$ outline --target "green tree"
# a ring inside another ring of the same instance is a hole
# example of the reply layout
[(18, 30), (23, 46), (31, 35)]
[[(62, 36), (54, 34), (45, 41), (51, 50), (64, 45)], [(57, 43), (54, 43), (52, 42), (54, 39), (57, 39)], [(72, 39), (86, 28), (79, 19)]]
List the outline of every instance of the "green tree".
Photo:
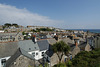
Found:
[(16, 23), (12, 24), (12, 26), (14, 26), (18, 28), (19, 27), (18, 24), (14, 24)]
[(43, 67), (41, 63), (39, 66), (39, 67)]
[(23, 30), (22, 35), (25, 35), (25, 31), (24, 32)]
[(12, 25), (9, 23), (5, 23), (4, 25), (4, 29), (6, 27), (10, 27)]
[(61, 41), (60, 42), (56, 42), (55, 45), (54, 43), (52, 47), (54, 52), (56, 53), (58, 57), (60, 62), (61, 62), (61, 60), (63, 56), (63, 55), (67, 55), (70, 49), (70, 48), (65, 42)]
[(76, 58), (73, 58), (72, 63), (73, 66), (76, 67), (100, 67), (100, 49), (96, 49), (94, 50), (93, 50), (89, 52), (83, 51), (79, 53), (74, 57)]
[[(85, 51), (83, 51), (79, 53), (75, 56), (76, 57), (71, 60), (73, 61), (67, 61), (66, 63), (66, 67), (100, 67), (100, 47), (99, 49), (95, 49), (89, 52)], [(53, 67), (61, 67), (63, 65), (59, 63), (60, 64), (58, 64)], [(64, 66), (64, 63), (63, 64)]]
[(53, 66), (54, 67), (67, 67), (65, 63), (60, 63)]
[[(44, 67), (49, 67), (48, 63), (46, 63), (45, 62)], [(40, 63), (39, 67), (43, 67), (42, 63), (41, 65)]]
[(29, 65), (28, 65), (28, 67), (33, 67)]
[(11, 26), (11, 24), (10, 23), (6, 23), (3, 25), (7, 26)]
[(66, 64), (68, 67), (71, 67), (72, 65), (72, 61), (69, 60)]

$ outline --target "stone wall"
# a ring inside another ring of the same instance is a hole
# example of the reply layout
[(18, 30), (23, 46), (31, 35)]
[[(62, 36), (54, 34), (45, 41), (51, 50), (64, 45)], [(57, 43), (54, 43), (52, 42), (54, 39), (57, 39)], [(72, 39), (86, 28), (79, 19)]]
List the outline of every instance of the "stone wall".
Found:
[(85, 47), (85, 51), (91, 51), (91, 48), (89, 44), (88, 43)]
[(76, 55), (80, 52), (80, 48), (77, 46), (76, 45), (72, 51), (72, 58), (76, 57), (74, 56)]
[(34, 67), (34, 60), (32, 60), (22, 55), (21, 55), (15, 60), (16, 61), (12, 63), (9, 67)]
[(52, 55), (50, 62), (51, 60), (51, 66), (55, 66), (54, 65), (59, 63), (59, 59), (56, 53), (54, 53), (53, 56)]

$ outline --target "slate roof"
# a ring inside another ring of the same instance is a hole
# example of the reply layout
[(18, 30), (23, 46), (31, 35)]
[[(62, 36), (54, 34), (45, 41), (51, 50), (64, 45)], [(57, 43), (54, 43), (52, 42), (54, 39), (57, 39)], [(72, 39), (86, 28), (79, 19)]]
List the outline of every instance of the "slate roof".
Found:
[(52, 38), (51, 35), (46, 35), (47, 38)]
[(12, 62), (13, 62), (21, 55), (23, 55), (29, 58), (34, 60), (34, 59), (33, 55), (28, 54), (28, 52), (33, 51), (40, 50), (40, 51), (49, 49), (49, 44), (47, 40), (40, 40), (36, 42), (38, 43), (35, 43), (31, 40), (26, 40), (22, 41), (19, 41), (18, 46), (19, 46), (19, 50), (18, 48), (15, 53), (13, 53), (15, 54), (11, 56), (11, 57), (7, 62), (8, 67)]
[(20, 48), (19, 52), (20, 50), (21, 52), (20, 53), (25, 56), (29, 58), (34, 60), (35, 59), (33, 55), (29, 54), (27, 54), (29, 53), (24, 50)]
[(49, 35), (42, 35), (44, 36), (39, 36), (40, 39), (42, 39), (53, 38)]
[(19, 46), (22, 50), (23, 49), (28, 52), (39, 50), (38, 44), (33, 42), (32, 40), (25, 40), (23, 41), (19, 41)]
[(59, 39), (59, 41), (64, 41), (67, 45), (69, 43), (74, 44), (74, 41), (68, 38), (62, 38), (64, 39)]
[(18, 32), (20, 33), (0, 33), (0, 36), (16, 36), (17, 34), (22, 35), (22, 33)]
[[(0, 58), (7, 57), (7, 56), (11, 56), (16, 52), (19, 47), (23, 55), (26, 55), (26, 52), (37, 51), (35, 50), (40, 50), (40, 51), (49, 49), (49, 44), (47, 40), (41, 40), (36, 42), (38, 43), (35, 43), (31, 40), (25, 40), (23, 41), (15, 42), (1, 43), (0, 44)], [(28, 55), (27, 54), (27, 56), (28, 56)]]
[(7, 43), (0, 43), (0, 58), (11, 56), (17, 51), (18, 47), (18, 42), (9, 42)]
[(35, 43), (31, 40), (23, 40), (25, 41), (21, 41), (19, 42), (19, 46), (22, 50), (23, 49), (28, 52), (39, 50), (40, 50), (40, 51), (49, 49), (49, 44), (47, 40), (39, 40)]
[(7, 60), (6, 65), (5, 67), (9, 67), (9, 65), (17, 59), (21, 54), (20, 49), (16, 49), (18, 50)]
[(81, 48), (85, 48), (87, 44), (88, 43), (84, 42), (78, 46)]
[(39, 40), (41, 41), (37, 41), (37, 43), (39, 47), (40, 51), (49, 49), (49, 44), (47, 40)]
[(49, 45), (49, 48), (46, 52), (46, 53), (50, 58), (54, 53), (52, 49), (52, 47), (53, 46)]
[(45, 36), (41, 36), (40, 39), (47, 39), (47, 37)]
[(55, 44), (56, 42), (56, 40), (54, 39), (47, 39), (48, 43), (51, 45)]
[[(17, 58), (22, 55), (31, 59), (34, 60), (34, 59), (33, 55), (28, 54), (27, 52), (22, 49), (18, 48), (20, 49), (16, 49), (18, 50), (14, 53), (15, 54), (11, 56), (10, 59), (8, 59), (6, 63), (6, 67), (10, 67), (11, 63), (14, 63), (12, 62), (16, 61)], [(18, 61), (18, 60), (17, 59), (17, 61)]]
[(74, 51), (72, 50), (77, 46), (74, 46), (70, 48), (70, 51)]

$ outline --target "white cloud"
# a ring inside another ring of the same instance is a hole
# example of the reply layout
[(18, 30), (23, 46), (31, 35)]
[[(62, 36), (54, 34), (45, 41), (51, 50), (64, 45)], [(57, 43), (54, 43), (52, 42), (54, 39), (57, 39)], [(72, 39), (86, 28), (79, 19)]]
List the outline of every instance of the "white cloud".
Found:
[(46, 16), (42, 16), (38, 14), (29, 12), (27, 9), (19, 9), (14, 6), (7, 5), (3, 4), (0, 4), (0, 25), (6, 23), (16, 23), (20, 25), (26, 25), (24, 26), (30, 25), (34, 25), (47, 26), (53, 26), (60, 27), (58, 26), (62, 23), (59, 23), (64, 21), (61, 21), (53, 20)]

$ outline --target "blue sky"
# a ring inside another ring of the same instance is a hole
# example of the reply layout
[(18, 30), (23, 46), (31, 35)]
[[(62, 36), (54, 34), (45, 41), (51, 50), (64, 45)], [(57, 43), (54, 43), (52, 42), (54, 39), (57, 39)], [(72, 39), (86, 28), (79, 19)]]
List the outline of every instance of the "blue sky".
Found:
[[(1, 23), (0, 24), (3, 24), (7, 22), (12, 23), (17, 23), (21, 25), (26, 25), (24, 26), (29, 25), (50, 26), (61, 28), (70, 29), (100, 29), (100, 0), (0, 0), (1, 7), (0, 14), (1, 12), (0, 17), (1, 15), (0, 19)], [(9, 19), (4, 19), (4, 18), (8, 18)]]

